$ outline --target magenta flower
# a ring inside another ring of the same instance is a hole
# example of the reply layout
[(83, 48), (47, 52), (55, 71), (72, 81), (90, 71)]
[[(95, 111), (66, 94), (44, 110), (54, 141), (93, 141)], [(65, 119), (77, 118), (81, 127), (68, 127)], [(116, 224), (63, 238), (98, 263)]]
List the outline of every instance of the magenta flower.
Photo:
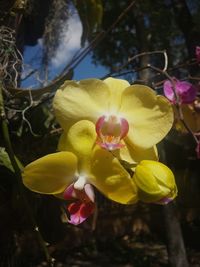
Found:
[(71, 185), (67, 187), (63, 195), (64, 199), (74, 201), (67, 206), (67, 210), (69, 214), (70, 217), (68, 222), (75, 225), (81, 224), (83, 222), (91, 215), (92, 215), (95, 209), (94, 198), (94, 194), (93, 187), (89, 184), (85, 184), (84, 189), (83, 191), (78, 190), (74, 187), (74, 183), (71, 184)]
[[(193, 85), (190, 83), (185, 81), (181, 81), (175, 78), (174, 77), (175, 88), (176, 92), (179, 97), (180, 103), (183, 104), (187, 104), (191, 103), (195, 100), (197, 92), (197, 88)], [(175, 103), (176, 101), (176, 99), (174, 93), (172, 82), (168, 80), (167, 79), (164, 83), (164, 94), (171, 102)]]
[(200, 63), (200, 46), (196, 46), (195, 53), (197, 62)]
[(76, 202), (70, 204), (67, 209), (70, 214), (70, 220), (68, 222), (74, 225), (76, 225), (80, 224), (86, 220), (94, 211), (94, 203), (90, 202), (86, 203), (80, 201), (76, 201)]

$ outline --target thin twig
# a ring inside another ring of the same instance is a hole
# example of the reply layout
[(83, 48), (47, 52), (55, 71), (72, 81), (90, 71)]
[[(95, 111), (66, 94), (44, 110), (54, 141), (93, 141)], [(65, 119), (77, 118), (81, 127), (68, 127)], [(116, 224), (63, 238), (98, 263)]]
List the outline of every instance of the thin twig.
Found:
[[(110, 76), (114, 76), (113, 75), (114, 72), (120, 72), (122, 70), (135, 60), (140, 57), (148, 55), (161, 54), (165, 55), (164, 56), (164, 66), (163, 71), (165, 71), (167, 69), (168, 65), (168, 61), (167, 54), (165, 50), (157, 50), (155, 51), (143, 52), (136, 55), (132, 57), (128, 58), (127, 62), (126, 62), (122, 65), (120, 66), (113, 72), (113, 71), (104, 76), (103, 79), (104, 79)], [(132, 71), (135, 72), (137, 71)]]
[(31, 134), (35, 137), (39, 137), (40, 135), (35, 133), (32, 129), (31, 123), (29, 121), (26, 116), (26, 112), (31, 109), (35, 105), (35, 101), (33, 99), (31, 90), (28, 90), (29, 94), (29, 104), (23, 109), (17, 109), (13, 108), (5, 107), (5, 109), (15, 113), (21, 113), (22, 117), (22, 121), (21, 126), (23, 126), (24, 121), (27, 124)]
[(98, 44), (99, 46), (99, 44), (116, 26), (124, 17), (130, 10), (135, 4), (137, 0), (134, 0), (125, 8), (117, 18), (106, 31), (101, 31), (90, 43), (80, 54), (65, 67), (61, 74), (62, 74), (66, 71), (67, 71), (71, 68), (73, 68), (74, 69)]
[(153, 66), (149, 64), (148, 63), (147, 67), (160, 73), (167, 77), (170, 81), (172, 85), (172, 89), (175, 97), (175, 106), (178, 112), (179, 116), (179, 118), (182, 123), (193, 138), (196, 144), (199, 144), (198, 138), (195, 135), (189, 126), (184, 119), (184, 117), (180, 101), (180, 98), (176, 91), (176, 87), (174, 79), (169, 75), (167, 71), (163, 71), (163, 70)]

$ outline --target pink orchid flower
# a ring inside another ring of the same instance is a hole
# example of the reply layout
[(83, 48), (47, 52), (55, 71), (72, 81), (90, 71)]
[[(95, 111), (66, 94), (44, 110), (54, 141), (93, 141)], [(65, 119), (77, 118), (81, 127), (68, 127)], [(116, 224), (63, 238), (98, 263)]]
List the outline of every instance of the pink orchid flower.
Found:
[[(183, 104), (188, 104), (194, 102), (197, 92), (197, 88), (193, 85), (190, 83), (185, 81), (181, 81), (175, 78), (174, 79), (174, 83), (176, 92), (179, 97), (180, 103)], [(172, 103), (176, 103), (176, 100), (173, 88), (172, 82), (168, 80), (167, 79), (164, 83), (164, 94)]]

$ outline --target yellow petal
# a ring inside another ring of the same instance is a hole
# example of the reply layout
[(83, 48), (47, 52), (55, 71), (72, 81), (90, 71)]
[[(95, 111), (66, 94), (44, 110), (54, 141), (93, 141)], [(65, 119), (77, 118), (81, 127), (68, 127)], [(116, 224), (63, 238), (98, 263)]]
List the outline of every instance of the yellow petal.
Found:
[(59, 153), (50, 154), (36, 160), (25, 167), (23, 175), (23, 182), (26, 187), (35, 192), (46, 194), (58, 194), (64, 191), (65, 188), (73, 182), (77, 167), (77, 158), (73, 153), (69, 152), (57, 152)]
[(64, 130), (68, 130), (69, 127), (76, 122), (82, 119), (90, 120), (94, 122), (107, 111), (109, 106), (109, 102), (110, 92), (107, 84), (100, 80), (94, 79), (86, 79), (88, 80), (83, 80), (79, 82), (71, 81), (66, 81), (56, 93), (54, 98), (53, 105), (56, 117), (58, 121)]
[(91, 168), (91, 173), (94, 175), (90, 178), (90, 182), (94, 185), (107, 197), (112, 200), (122, 204), (129, 204), (136, 203), (138, 198), (137, 197), (137, 189), (135, 184), (128, 173), (121, 165), (117, 159), (112, 156), (112, 154), (107, 151), (102, 149), (96, 148), (92, 157)]
[(69, 142), (72, 147), (75, 154), (88, 156), (91, 155), (92, 149), (94, 147), (96, 140), (96, 136), (95, 125), (91, 122), (86, 120), (82, 120), (74, 124), (69, 130), (67, 134), (68, 138), (67, 136)]
[(126, 137), (123, 143), (123, 140), (122, 143), (125, 144), (125, 146), (119, 149), (112, 152), (115, 156), (121, 160), (123, 160), (131, 164), (136, 164), (143, 160), (153, 160), (157, 161), (158, 159), (158, 154), (156, 146), (146, 149), (140, 148), (132, 145), (127, 142)]
[(152, 173), (150, 173), (148, 169), (143, 168), (143, 167), (139, 165), (136, 167), (136, 171), (134, 175), (134, 180), (137, 185), (139, 189), (138, 191), (139, 197), (142, 201), (147, 202), (155, 202), (166, 196), (170, 193), (170, 190), (168, 189), (163, 192), (158, 185), (158, 184), (155, 178)]
[(148, 160), (145, 160), (141, 161), (140, 165), (143, 166), (148, 169), (149, 172), (151, 172), (159, 183), (160, 184), (164, 185), (171, 189), (173, 189), (175, 182), (174, 174), (173, 173), (167, 166), (160, 162)]
[(68, 137), (68, 133), (67, 135), (68, 132), (63, 132), (60, 137), (59, 139), (58, 146), (58, 150), (61, 151), (71, 151), (71, 147), (69, 143)]
[(61, 136), (60, 141), (59, 139), (58, 149), (61, 151), (70, 151), (77, 155), (78, 159), (78, 171), (81, 173), (86, 171), (89, 169), (90, 161), (92, 150), (95, 145), (96, 141), (96, 135), (95, 126), (92, 122), (85, 120), (81, 120), (70, 127), (68, 132), (64, 132)]
[(168, 167), (163, 164), (159, 162), (148, 160), (142, 160), (138, 166), (137, 164), (133, 178), (135, 182), (138, 187), (138, 195), (141, 200), (145, 202), (157, 202), (162, 199), (167, 197), (171, 199), (175, 198), (177, 194), (177, 190), (175, 181), (174, 176), (172, 172)]
[(121, 101), (122, 93), (123, 92), (125, 88), (129, 87), (130, 85), (126, 80), (109, 77), (110, 78), (105, 79), (104, 82), (105, 83), (107, 84), (110, 90), (110, 103), (109, 112), (114, 114), (115, 113), (118, 111), (121, 105)]
[(153, 90), (146, 86), (140, 85), (132, 85), (124, 90), (122, 97), (122, 102), (120, 112), (122, 117), (123, 117), (128, 121), (129, 125), (129, 131), (127, 137), (128, 143), (132, 144), (139, 147), (146, 148), (150, 148), (162, 140), (172, 127), (173, 119), (173, 113), (171, 105), (169, 101), (165, 97), (161, 96), (157, 96)]

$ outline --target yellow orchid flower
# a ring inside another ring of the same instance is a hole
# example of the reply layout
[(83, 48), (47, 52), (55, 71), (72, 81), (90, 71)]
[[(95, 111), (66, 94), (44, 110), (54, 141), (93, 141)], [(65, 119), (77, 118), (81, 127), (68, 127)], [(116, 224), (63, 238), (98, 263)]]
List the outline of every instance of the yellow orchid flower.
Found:
[(59, 144), (59, 148), (62, 152), (53, 153), (36, 160), (25, 167), (23, 175), (23, 182), (26, 187), (35, 192), (46, 194), (58, 195), (65, 199), (75, 198), (79, 200), (69, 205), (68, 210), (71, 215), (70, 222), (74, 224), (78, 224), (85, 220), (94, 210), (94, 205), (92, 204), (94, 201), (92, 186), (94, 186), (107, 197), (112, 200), (122, 204), (131, 204), (137, 202), (137, 189), (135, 184), (126, 170), (121, 165), (118, 160), (109, 152), (101, 148), (95, 144), (96, 138), (95, 126), (91, 121), (83, 120), (74, 124), (69, 130), (65, 138), (62, 137)]
[(143, 160), (136, 166), (134, 175), (133, 179), (136, 184), (138, 188), (138, 196), (140, 200), (149, 203), (166, 204), (172, 200), (177, 196), (177, 189), (174, 176), (171, 170), (165, 165), (159, 162), (148, 160)]
[[(97, 142), (100, 146), (108, 150), (115, 150), (126, 146), (137, 152), (141, 155), (141, 149), (145, 154), (148, 149), (148, 155), (151, 154), (149, 159), (153, 159), (157, 158), (155, 145), (164, 138), (172, 126), (173, 120), (173, 114), (171, 105), (165, 97), (156, 95), (154, 91), (148, 87), (143, 85), (130, 85), (126, 80), (108, 78), (103, 81), (96, 79), (87, 79), (79, 82), (73, 81), (66, 81), (57, 91), (55, 95), (53, 105), (56, 117), (62, 128), (66, 131), (76, 122), (84, 119), (92, 121), (96, 125)], [(130, 150), (128, 154), (133, 154)]]

